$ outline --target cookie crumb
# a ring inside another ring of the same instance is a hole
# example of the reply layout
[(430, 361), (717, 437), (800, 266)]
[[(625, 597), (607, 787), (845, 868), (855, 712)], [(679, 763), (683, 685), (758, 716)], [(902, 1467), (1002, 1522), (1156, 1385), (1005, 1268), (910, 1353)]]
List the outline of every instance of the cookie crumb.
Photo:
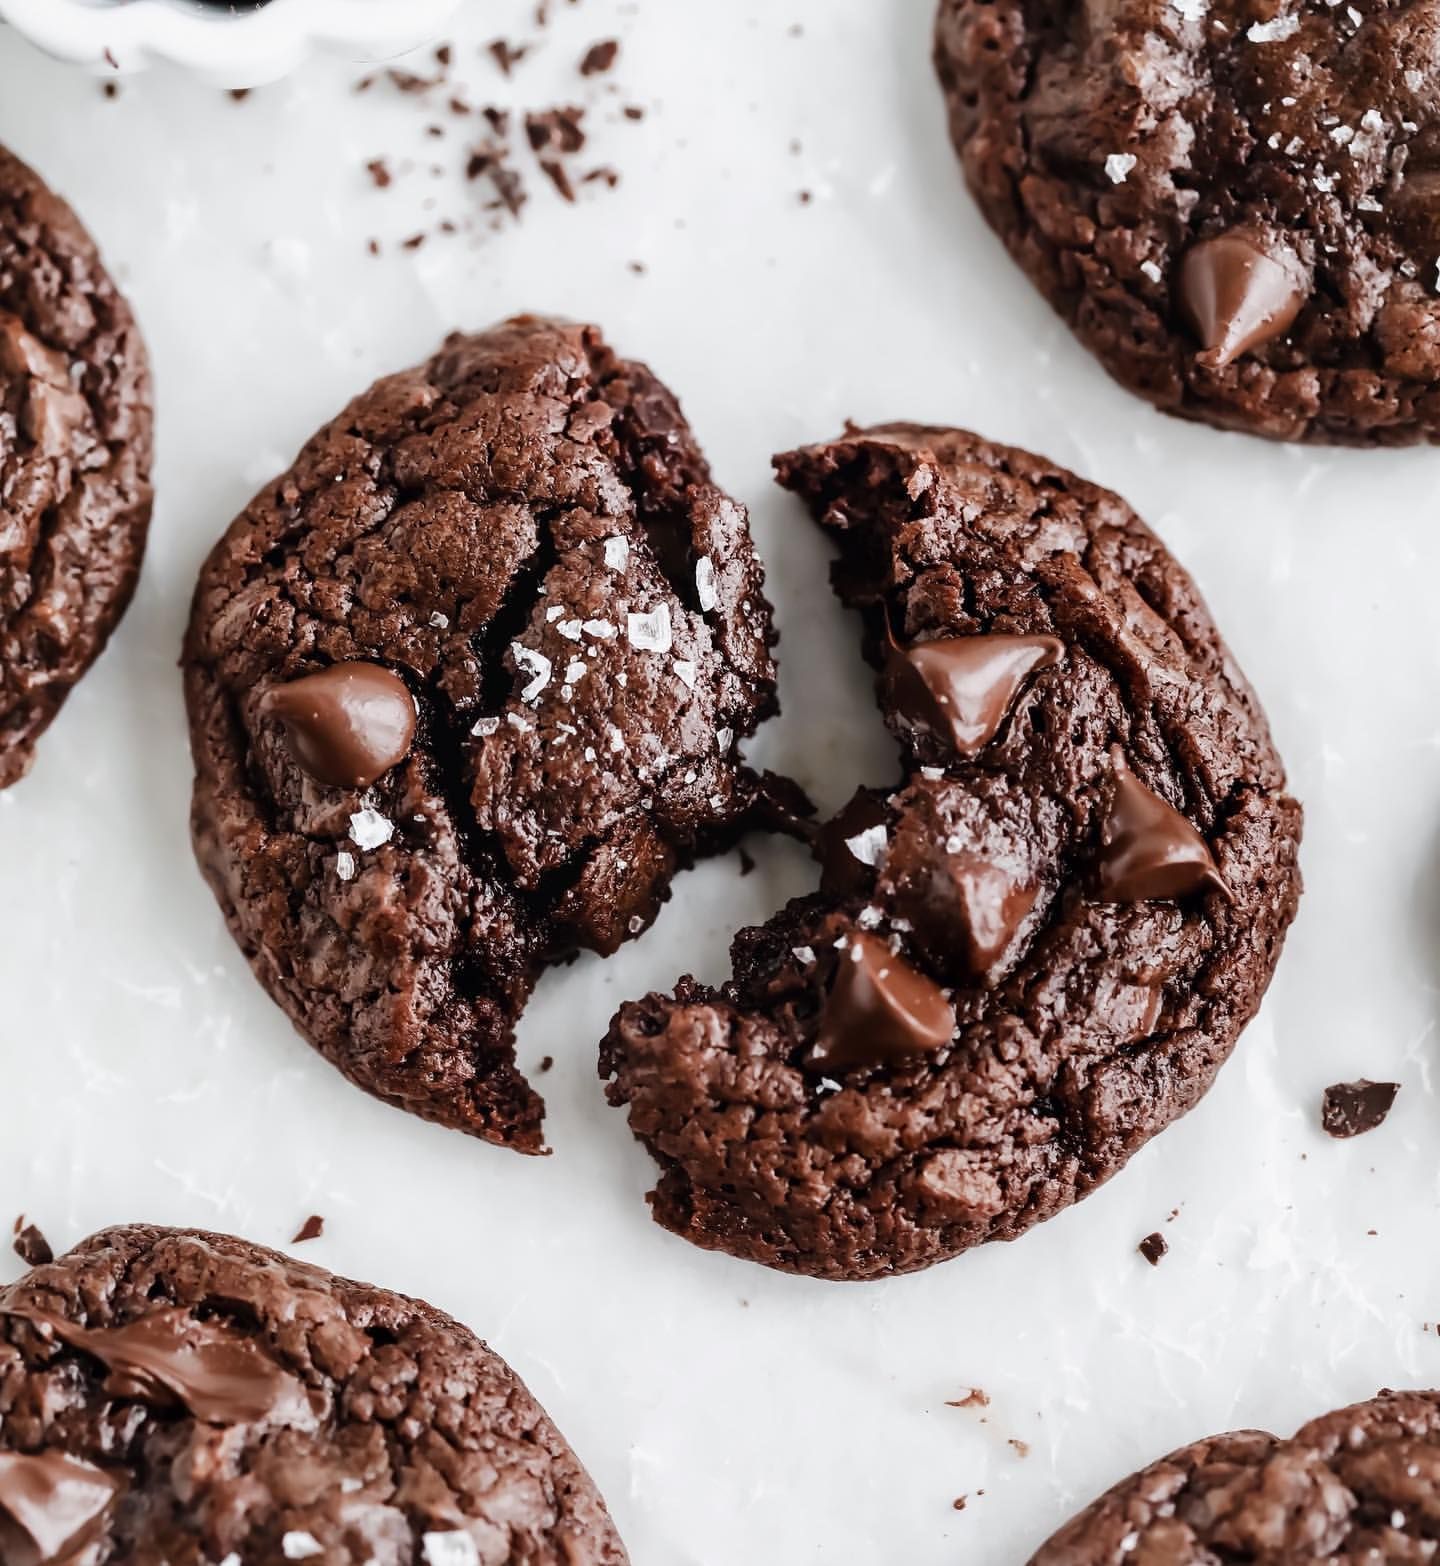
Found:
[(1028, 1457), (1030, 1450), (1029, 1443), (1019, 1438), (1008, 1438), (1008, 1444), (1021, 1459)]
[(952, 1506), (955, 1511), (962, 1511), (966, 1508), (968, 1497), (963, 1495), (953, 1499)]
[(54, 1260), (54, 1252), (41, 1230), (35, 1224), (27, 1224), (23, 1214), (15, 1219), (13, 1249), (16, 1255), (29, 1266), (47, 1265)]
[(1324, 1090), (1321, 1119), (1324, 1132), (1337, 1139), (1346, 1139), (1372, 1131), (1380, 1126), (1388, 1116), (1401, 1084), (1360, 1079), (1354, 1082), (1333, 1084)]
[(554, 1067), (554, 1058), (550, 1055), (546, 1055), (540, 1060), (537, 1071), (541, 1074), (547, 1073)]
[(311, 1215), (304, 1221), (299, 1229), (292, 1238), (291, 1244), (300, 1244), (320, 1238), (323, 1234), (325, 1219), (319, 1215)]
[(611, 39), (597, 42), (588, 49), (580, 64), (580, 75), (587, 77), (607, 72), (612, 68), (619, 53), (620, 45), (617, 40)]
[(1162, 1258), (1168, 1253), (1169, 1246), (1163, 1235), (1156, 1231), (1145, 1237), (1137, 1246), (1140, 1253), (1152, 1267), (1157, 1266)]
[(956, 1408), (978, 1408), (989, 1407), (991, 1400), (989, 1394), (979, 1387), (975, 1387), (968, 1392), (965, 1397), (957, 1400), (947, 1400), (945, 1406)]

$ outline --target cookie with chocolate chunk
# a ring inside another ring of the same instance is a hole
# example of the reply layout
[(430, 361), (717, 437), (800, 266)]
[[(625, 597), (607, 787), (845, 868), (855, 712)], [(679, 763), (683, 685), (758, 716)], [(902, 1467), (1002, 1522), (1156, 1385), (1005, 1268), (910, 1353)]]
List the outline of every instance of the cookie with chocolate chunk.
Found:
[(151, 512), (152, 413), (148, 357), (129, 307), (107, 274), (91, 238), (69, 207), (17, 158), (0, 146), (0, 649), (0, 788), (20, 780), (33, 760), (35, 745), (77, 681), (99, 656), (131, 599), (141, 564)]
[(514, 1372), (464, 1326), (422, 1302), (341, 1278), (238, 1239), (202, 1232), (133, 1226), (104, 1231), (0, 1293), (0, 1558), (9, 1566), (232, 1562), (268, 1566), (309, 1559), (340, 1566), (507, 1566), (625, 1566), (627, 1556), (601, 1498), (573, 1452)]
[(854, 1280), (921, 1268), (987, 1240), (1012, 1238), (1088, 1193), (1203, 1095), (1262, 998), (1298, 902), (1301, 820), (1260, 710), (1186, 573), (1120, 498), (1036, 457), (957, 431), (896, 424), (777, 458), (780, 481), (803, 497), (840, 550), (833, 585), (864, 622), (864, 645), (902, 764), (893, 790), (863, 790), (817, 835), (822, 887), (734, 941), (732, 981), (719, 990), (692, 981), (621, 1008), (601, 1049), (609, 1096), (662, 1166), (653, 1215), (692, 1242), (789, 1271)]
[(766, 796), (737, 747), (775, 707), (771, 617), (744, 510), (718, 488), (673, 396), (645, 367), (617, 358), (595, 328), (525, 317), (476, 336), (453, 336), (425, 365), (380, 381), (327, 426), (231, 526), (202, 569), (186, 645), (185, 680), (196, 772), (192, 819), (196, 852), (233, 932), (263, 983), (310, 1041), (359, 1086), (416, 1114), (528, 1152), (541, 1150), (542, 1102), (514, 1065), (513, 1026), (541, 970), (583, 948), (607, 954), (651, 923), (678, 868), (735, 838)]
[(1262, 0), (1108, 0), (1047, 7), (1020, 0), (940, 0), (935, 52), (955, 145), (984, 216), (1038, 288), (1118, 381), (1166, 411), (1279, 439), (1389, 445), (1440, 436), (1440, 301), (1435, 290), (1440, 242), (1440, 21), (1431, 7)]
[(1193, 1443), (1121, 1482), (1062, 1529), (1032, 1559), (1031, 1566), (1210, 1566), (1219, 1561), (1242, 1566), (1307, 1566), (1321, 1560), (1339, 1563), (1422, 1562), (1434, 1558), (1434, 1520), (1440, 1510), (1440, 1392), (1382, 1392), (1375, 1399), (1312, 1420), (1287, 1441), (1259, 1431), (1244, 1431)]

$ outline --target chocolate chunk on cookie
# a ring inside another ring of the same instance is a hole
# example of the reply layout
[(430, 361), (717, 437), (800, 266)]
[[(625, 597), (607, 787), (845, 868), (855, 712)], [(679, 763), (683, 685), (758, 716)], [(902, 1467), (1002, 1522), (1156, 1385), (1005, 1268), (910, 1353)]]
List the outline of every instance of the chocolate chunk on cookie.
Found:
[(1260, 710), (1187, 575), (1121, 499), (1035, 457), (957, 431), (896, 424), (777, 458), (780, 482), (803, 496), (841, 553), (832, 573), (839, 597), (861, 615), (882, 709), (900, 747), (903, 773), (893, 790), (864, 790), (817, 836), (822, 888), (734, 941), (732, 981), (719, 991), (691, 981), (621, 1009), (601, 1049), (609, 1096), (663, 1168), (652, 1202), (657, 1221), (698, 1244), (794, 1272), (852, 1280), (921, 1268), (989, 1239), (1010, 1239), (1089, 1192), (1203, 1095), (1264, 994), (1300, 893), (1297, 853), (1302, 824)]
[(134, 1225), (104, 1231), (0, 1293), (0, 1557), (10, 1566), (234, 1562), (270, 1566), (311, 1558), (338, 1566), (507, 1566), (624, 1566), (627, 1556), (595, 1485), (553, 1424), (509, 1367), (465, 1327), (422, 1302), (337, 1277), (235, 1237)]
[(0, 147), (0, 648), (0, 788), (18, 781), (31, 764), (36, 743), (77, 681), (99, 656), (131, 599), (140, 568), (151, 511), (152, 422), (148, 358), (135, 321), (100, 261), (94, 243), (70, 208), (16, 157)]
[(1320, 1560), (1342, 1563), (1421, 1562), (1433, 1559), (1435, 1519), (1440, 1510), (1440, 1393), (1382, 1391), (1375, 1399), (1317, 1418), (1286, 1441), (1259, 1431), (1241, 1431), (1184, 1447), (1114, 1487), (1066, 1526), (1033, 1557), (1030, 1566), (1210, 1566), (1308, 1566)]
[(1166, 411), (1279, 439), (1396, 445), (1440, 436), (1440, 301), (1435, 290), (1440, 242), (1440, 17), (1426, 5), (1264, 4), (1251, 0), (1125, 0), (1046, 7), (1023, 0), (940, 0), (935, 53), (955, 143), (982, 213), (1037, 287), (1119, 382)]
[(184, 663), (196, 776), (192, 823), (197, 854), (235, 936), (268, 990), (319, 1050), (361, 1087), (416, 1114), (525, 1151), (540, 1151), (543, 1104), (514, 1066), (513, 1026), (541, 970), (583, 948), (607, 954), (651, 923), (678, 868), (737, 835), (763, 795), (736, 747), (775, 706), (771, 618), (744, 511), (718, 489), (673, 396), (642, 366), (618, 359), (593, 328), (524, 317), (477, 336), (453, 336), (429, 363), (377, 383), (307, 445), (292, 468), (255, 498), (210, 555), (197, 588)]

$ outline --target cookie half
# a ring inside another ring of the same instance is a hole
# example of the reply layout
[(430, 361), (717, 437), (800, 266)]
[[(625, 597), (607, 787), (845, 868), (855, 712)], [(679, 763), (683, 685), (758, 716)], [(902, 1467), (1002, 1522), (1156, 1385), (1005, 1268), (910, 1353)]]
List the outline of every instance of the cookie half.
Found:
[(987, 1240), (1012, 1238), (1090, 1191), (1204, 1094), (1264, 994), (1298, 900), (1301, 821), (1260, 709), (1185, 572), (1120, 498), (1035, 457), (958, 431), (895, 424), (777, 458), (780, 482), (804, 497), (840, 550), (833, 585), (861, 618), (882, 708), (900, 746), (903, 773), (893, 790), (863, 791), (818, 835), (822, 888), (734, 941), (734, 979), (720, 991), (690, 981), (620, 1009), (601, 1050), (609, 1094), (663, 1168), (652, 1202), (657, 1221), (696, 1243), (792, 1272), (855, 1280), (921, 1268)]
[(0, 788), (18, 781), (30, 766), (37, 741), (77, 681), (99, 656), (132, 597), (141, 564), (151, 512), (152, 413), (148, 358), (133, 316), (100, 261), (94, 243), (70, 208), (17, 158), (0, 146), (0, 650)]
[(1440, 238), (1437, 22), (1427, 7), (1261, 3), (1257, 0), (1138, 0), (1045, 7), (1022, 0), (940, 0), (936, 55), (953, 134), (967, 177), (986, 218), (1032, 281), (1118, 381), (1166, 411), (1280, 439), (1397, 445), (1440, 434), (1440, 312), (1435, 270)]
[(771, 618), (744, 510), (718, 489), (673, 396), (642, 366), (617, 359), (594, 328), (524, 317), (477, 336), (453, 336), (427, 364), (379, 382), (327, 426), (231, 526), (201, 571), (186, 647), (185, 680), (196, 772), (192, 819), (196, 852), (235, 936), (265, 986), (320, 1051), (361, 1087), (416, 1114), (525, 1151), (540, 1151), (543, 1103), (514, 1066), (513, 1025), (541, 969), (583, 948), (607, 953), (651, 923), (677, 869), (740, 832), (763, 794), (736, 747), (775, 706)]
[(1220, 1561), (1240, 1566), (1307, 1566), (1321, 1560), (1347, 1563), (1424, 1562), (1435, 1556), (1435, 1519), (1440, 1513), (1440, 1392), (1383, 1392), (1373, 1400), (1317, 1418), (1286, 1442), (1256, 1431), (1237, 1432), (1186, 1446), (1119, 1484), (1068, 1524), (1034, 1556), (1030, 1566), (1210, 1566)]
[(577, 1458), (513, 1371), (466, 1328), (426, 1304), (330, 1274), (234, 1237), (133, 1225), (104, 1231), (0, 1293), (0, 1557), (10, 1566), (220, 1562), (266, 1566), (311, 1559), (333, 1566), (529, 1566), (624, 1566), (627, 1556), (599, 1494)]

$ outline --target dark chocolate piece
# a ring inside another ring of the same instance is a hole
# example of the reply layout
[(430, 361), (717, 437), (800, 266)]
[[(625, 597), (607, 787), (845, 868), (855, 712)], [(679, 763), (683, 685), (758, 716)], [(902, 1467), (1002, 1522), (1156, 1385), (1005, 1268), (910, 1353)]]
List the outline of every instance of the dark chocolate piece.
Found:
[(1292, 325), (1306, 299), (1307, 291), (1298, 261), (1285, 245), (1262, 246), (1252, 235), (1231, 232), (1204, 240), (1189, 248), (1181, 264), (1179, 283), (1181, 304), (1202, 345), (1201, 362), (1220, 370), (1253, 348), (1283, 334)]
[(1162, 1258), (1169, 1252), (1169, 1246), (1163, 1235), (1157, 1231), (1143, 1238), (1137, 1248), (1141, 1254), (1150, 1265), (1157, 1266)]
[(65, 1566), (76, 1557), (71, 1552), (94, 1539), (98, 1524), (112, 1506), (117, 1485), (98, 1467), (57, 1450), (28, 1454), (0, 1450), (0, 1512), (24, 1537), (7, 1545), (6, 1530), (0, 1528), (0, 1557), (10, 1566)]
[(857, 931), (838, 955), (826, 996), (810, 1064), (829, 1075), (899, 1063), (914, 1055), (937, 1052), (950, 1042), (956, 1026), (955, 1010), (938, 985), (872, 935)]
[(979, 635), (918, 642), (908, 647), (890, 647), (885, 672), (887, 702), (903, 722), (947, 740), (959, 757), (972, 760), (994, 739), (1026, 680), (1036, 671), (1056, 665), (1063, 654), (1063, 643), (1050, 636)]
[(261, 700), (261, 712), (282, 722), (296, 763), (318, 781), (337, 788), (366, 789), (408, 755), (415, 734), (416, 704), (404, 682), (389, 669), (365, 661), (337, 664), (270, 689)]
[(1348, 1138), (1369, 1132), (1379, 1127), (1388, 1116), (1400, 1089), (1400, 1084), (1361, 1079), (1354, 1082), (1334, 1084), (1325, 1089), (1322, 1106), (1322, 1127), (1330, 1136), (1337, 1138)]
[(1205, 840), (1182, 814), (1139, 781), (1122, 761), (1114, 766), (1111, 800), (1101, 831), (1101, 848), (1097, 863), (1099, 897), (1107, 901), (1121, 903), (1149, 900), (1176, 900), (1206, 889), (1225, 890), (1225, 885)]

